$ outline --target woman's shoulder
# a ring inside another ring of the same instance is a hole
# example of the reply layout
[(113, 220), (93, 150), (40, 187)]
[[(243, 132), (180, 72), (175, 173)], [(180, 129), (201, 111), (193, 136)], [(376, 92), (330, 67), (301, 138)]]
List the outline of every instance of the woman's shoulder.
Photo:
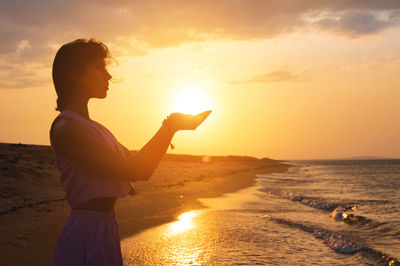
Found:
[(53, 141), (51, 142), (58, 142), (63, 141), (66, 137), (70, 137), (78, 134), (82, 131), (83, 127), (78, 122), (73, 119), (69, 117), (63, 116), (58, 116), (53, 122), (50, 131), (50, 136)]
[(56, 133), (66, 130), (72, 130), (80, 128), (80, 124), (75, 120), (67, 116), (58, 116), (53, 121), (51, 130), (53, 131), (53, 134)]
[(104, 145), (89, 129), (80, 123), (73, 119), (68, 117), (60, 117), (54, 121), (50, 135), (51, 140), (51, 144), (54, 150), (57, 154), (66, 156), (87, 165), (87, 160), (90, 160), (91, 157), (96, 156), (97, 152), (99, 146)]
[(90, 126), (90, 122), (82, 117), (76, 113), (72, 111), (66, 110), (64, 110), (55, 118), (51, 126), (50, 133), (52, 134), (56, 134), (61, 132), (70, 131), (81, 131), (83, 130), (87, 131), (87, 127)]

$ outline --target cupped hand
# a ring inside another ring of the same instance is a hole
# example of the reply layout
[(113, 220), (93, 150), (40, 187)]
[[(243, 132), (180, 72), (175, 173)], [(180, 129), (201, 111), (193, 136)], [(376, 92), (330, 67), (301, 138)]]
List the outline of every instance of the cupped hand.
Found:
[(178, 113), (174, 113), (170, 114), (164, 122), (171, 131), (175, 132), (179, 130), (195, 130), (209, 115), (212, 111), (208, 110), (195, 115)]

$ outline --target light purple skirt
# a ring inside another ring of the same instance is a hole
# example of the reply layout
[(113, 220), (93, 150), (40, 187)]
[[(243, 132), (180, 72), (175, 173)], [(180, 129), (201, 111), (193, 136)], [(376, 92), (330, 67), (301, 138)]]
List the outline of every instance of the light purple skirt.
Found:
[(104, 213), (92, 211), (72, 210), (69, 218), (63, 229), (58, 241), (54, 255), (52, 264), (53, 266), (70, 265), (122, 265), (122, 259), (119, 234), (117, 223), (115, 219), (114, 213)]

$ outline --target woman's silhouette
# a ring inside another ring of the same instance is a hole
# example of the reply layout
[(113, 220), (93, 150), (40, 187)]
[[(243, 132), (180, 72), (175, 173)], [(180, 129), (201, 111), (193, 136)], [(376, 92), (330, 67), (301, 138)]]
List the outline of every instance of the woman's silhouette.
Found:
[(118, 228), (114, 215), (114, 207), (118, 197), (123, 197), (129, 194), (134, 195), (133, 182), (139, 180), (148, 180), (165, 154), (175, 133), (180, 130), (193, 130), (205, 120), (210, 111), (195, 115), (187, 115), (179, 113), (173, 113), (164, 120), (160, 128), (147, 144), (134, 155), (129, 150), (119, 143), (109, 130), (89, 117), (88, 102), (91, 98), (106, 98), (108, 89), (108, 81), (112, 78), (106, 68), (106, 62), (110, 57), (108, 49), (104, 44), (93, 39), (88, 40), (79, 39), (62, 46), (56, 54), (53, 65), (53, 81), (58, 97), (56, 110), (61, 111), (52, 124), (50, 131), (50, 141), (61, 175), (61, 182), (65, 190), (68, 202), (71, 207), (71, 214), (60, 235), (53, 259), (53, 265), (122, 265), (122, 260)]

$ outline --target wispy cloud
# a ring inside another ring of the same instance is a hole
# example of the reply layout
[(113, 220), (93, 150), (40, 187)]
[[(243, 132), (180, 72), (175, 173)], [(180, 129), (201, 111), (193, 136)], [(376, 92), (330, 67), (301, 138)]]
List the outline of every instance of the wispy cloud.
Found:
[(308, 71), (304, 71), (299, 74), (296, 75), (288, 71), (284, 70), (279, 70), (277, 71), (271, 72), (259, 75), (255, 75), (249, 79), (242, 81), (231, 81), (230, 84), (235, 85), (239, 84), (260, 83), (282, 82), (302, 82), (307, 81), (310, 79)]
[(367, 10), (358, 10), (354, 11), (348, 11), (336, 13), (329, 13), (322, 17), (318, 20), (313, 23), (315, 25), (320, 29), (328, 31), (347, 36), (352, 38), (359, 37), (363, 35), (368, 35), (373, 34), (392, 26), (399, 24), (400, 17), (398, 12), (374, 12)]
[[(72, 0), (68, 1), (26, 0), (18, 1), (2, 1), (0, 5), (0, 34), (3, 38), (0, 43), (0, 54), (6, 54), (15, 51), (22, 40), (28, 40), (33, 49), (53, 43), (61, 44), (72, 39), (85, 36), (94, 36), (114, 42), (121, 42), (127, 47), (131, 46), (152, 48), (175, 46), (185, 42), (200, 41), (208, 39), (256, 39), (273, 37), (282, 33), (292, 32), (305, 27), (317, 26), (322, 30), (335, 30), (344, 34), (354, 33), (358, 35), (371, 34), (399, 23), (400, 0), (355, 0), (351, 1), (339, 0), (335, 1), (305, 0), (294, 1), (284, 0), (263, 0), (241, 1), (229, 0), (213, 1), (209, 0), (197, 1), (172, 0), (164, 3), (156, 0), (118, 1), (86, 1)], [(314, 21), (304, 19), (312, 12)]]
[(46, 66), (42, 64), (38, 64), (18, 63), (10, 64), (6, 62), (0, 60), (0, 89), (20, 89), (36, 87), (47, 86), (51, 81), (51, 77)]
[(246, 1), (228, 0), (214, 1), (210, 0), (192, 1), (172, 0), (168, 1), (148, 0), (125, 1), (121, 0), (112, 1), (48, 0), (7, 0), (0, 3), (0, 59), (8, 64), (21, 63), (43, 64), (50, 68), (56, 48), (66, 42), (79, 38), (95, 37), (108, 43), (114, 55), (145, 55), (149, 49), (177, 46), (184, 43), (208, 40), (252, 40), (270, 38), (282, 34), (310, 28), (354, 38), (377, 33), (400, 23), (400, 0), (341, 0), (333, 1), (311, 0), (258, 0)]

